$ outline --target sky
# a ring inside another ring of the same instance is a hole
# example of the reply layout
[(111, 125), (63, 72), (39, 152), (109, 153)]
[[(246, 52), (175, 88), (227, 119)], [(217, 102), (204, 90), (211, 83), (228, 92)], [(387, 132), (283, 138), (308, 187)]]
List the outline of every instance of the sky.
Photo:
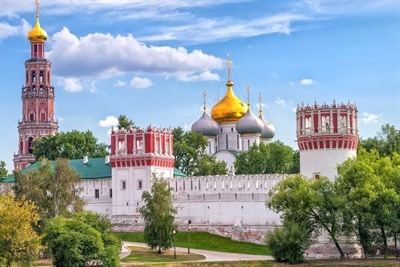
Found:
[[(55, 88), (55, 116), (59, 123), (59, 131), (92, 131), (99, 141), (108, 144), (111, 126), (117, 124), (118, 115), (125, 115), (140, 127), (154, 126), (168, 128), (183, 127), (186, 131), (202, 115), (203, 91), (206, 90), (206, 104), (208, 112), (225, 95), (227, 75), (226, 61), (229, 57), (233, 64), (231, 72), (235, 95), (247, 102), (246, 86), (250, 86), (250, 101), (255, 115), (261, 102), (264, 116), (276, 127), (275, 139), (297, 149), (295, 112), (297, 104), (344, 102), (357, 103), (359, 122), (359, 136), (363, 138), (374, 137), (385, 123), (400, 129), (400, 1), (396, 0), (126, 0), (40, 0), (40, 26), (47, 31), (46, 56), (52, 63), (52, 82)], [(22, 115), (21, 89), (24, 82), (25, 62), (30, 56), (30, 45), (26, 35), (35, 23), (35, 0), (0, 0), (0, 160), (5, 161), (9, 170), (13, 168), (12, 158), (18, 147), (17, 125)]]

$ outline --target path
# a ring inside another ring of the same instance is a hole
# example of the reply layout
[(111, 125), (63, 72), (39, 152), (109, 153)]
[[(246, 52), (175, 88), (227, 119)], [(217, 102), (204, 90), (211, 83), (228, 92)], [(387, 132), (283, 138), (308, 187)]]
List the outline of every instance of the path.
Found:
[[(200, 261), (242, 261), (247, 260), (245, 261), (258, 260), (274, 260), (273, 256), (255, 255), (245, 254), (233, 253), (221, 252), (205, 250), (197, 249), (190, 249), (190, 253), (205, 255), (206, 259)], [(126, 257), (130, 254), (130, 250), (126, 247), (130, 246), (147, 247), (147, 245), (143, 243), (129, 242), (123, 242), (123, 247), (121, 251), (120, 257), (122, 258)], [(183, 252), (187, 252), (187, 248), (176, 247), (176, 251)]]

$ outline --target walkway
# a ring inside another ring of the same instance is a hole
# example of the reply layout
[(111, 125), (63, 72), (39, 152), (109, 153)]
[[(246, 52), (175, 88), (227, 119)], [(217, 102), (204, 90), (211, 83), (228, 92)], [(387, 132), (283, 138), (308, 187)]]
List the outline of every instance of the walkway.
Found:
[[(232, 253), (212, 251), (207, 250), (195, 249), (190, 249), (190, 253), (205, 255), (206, 259), (200, 261), (240, 261), (263, 260), (274, 260), (273, 256), (254, 255), (246, 254)], [(128, 246), (147, 247), (147, 245), (143, 243), (129, 242), (123, 242), (123, 247), (121, 251), (120, 257), (122, 258), (126, 257), (130, 254), (130, 250), (127, 248)], [(187, 252), (187, 248), (176, 247), (176, 251), (183, 252)]]

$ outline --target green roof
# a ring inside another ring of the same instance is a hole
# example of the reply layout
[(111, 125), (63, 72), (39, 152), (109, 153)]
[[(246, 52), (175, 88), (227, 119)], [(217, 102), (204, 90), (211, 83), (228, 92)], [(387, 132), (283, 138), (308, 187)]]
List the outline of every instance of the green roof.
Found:
[[(105, 164), (105, 158), (103, 157), (101, 158), (89, 158), (87, 164), (83, 163), (83, 159), (75, 159), (69, 160), (69, 164), (78, 174), (82, 179), (98, 179), (111, 178), (111, 164)], [(40, 166), (41, 162), (39, 161), (28, 166), (21, 171), (21, 173), (26, 173), (30, 171), (37, 170)], [(0, 183), (14, 183), (16, 178), (12, 175), (4, 178), (0, 178)], [(174, 167), (174, 177), (185, 177), (186, 175), (178, 169)], [(56, 161), (50, 161), (52, 170), (54, 170)]]

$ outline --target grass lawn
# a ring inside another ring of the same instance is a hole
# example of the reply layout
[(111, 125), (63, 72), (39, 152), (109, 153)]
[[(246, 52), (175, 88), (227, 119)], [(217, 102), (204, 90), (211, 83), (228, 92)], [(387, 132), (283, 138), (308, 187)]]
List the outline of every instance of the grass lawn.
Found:
[[(243, 242), (234, 241), (228, 238), (219, 236), (204, 232), (198, 232), (190, 231), (190, 248), (202, 249), (207, 250), (226, 252), (249, 254), (258, 255), (271, 255), (269, 248), (266, 246)], [(115, 235), (124, 241), (138, 242), (145, 243), (143, 236), (143, 232), (123, 232), (125, 233), (115, 233)], [(175, 245), (178, 247), (188, 247), (188, 232), (178, 232), (176, 236), (176, 240)]]
[(188, 261), (192, 261), (201, 260), (205, 259), (205, 256), (197, 254), (192, 254), (194, 253), (189, 254), (181, 252), (176, 252), (177, 257), (174, 260), (174, 254), (173, 250), (164, 251), (162, 254), (157, 254), (157, 251), (152, 251), (147, 248), (140, 247), (136, 247), (132, 246), (133, 247), (129, 247), (131, 254), (127, 257), (123, 259), (122, 258), (122, 262), (171, 262)]

